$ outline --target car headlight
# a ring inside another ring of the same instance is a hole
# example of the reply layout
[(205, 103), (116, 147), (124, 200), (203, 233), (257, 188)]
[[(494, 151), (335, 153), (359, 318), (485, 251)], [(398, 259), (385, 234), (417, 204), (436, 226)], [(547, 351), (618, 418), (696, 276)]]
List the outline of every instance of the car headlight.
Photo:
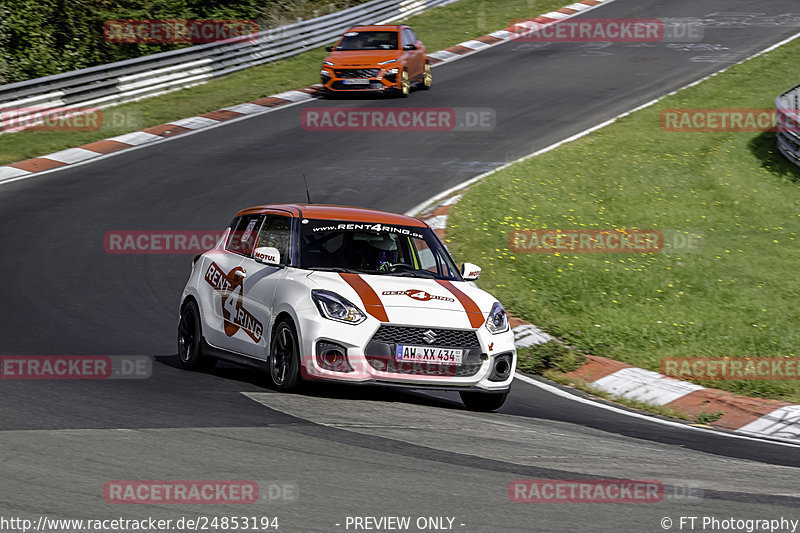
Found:
[(397, 68), (393, 68), (391, 69), (386, 71), (385, 74), (386, 75), (395, 75), (398, 73), (398, 69)]
[(390, 59), (390, 60), (379, 62), (378, 61), (377, 65), (384, 65), (392, 63), (394, 63), (398, 60), (396, 59)]
[(504, 308), (499, 302), (495, 302), (493, 305), (490, 313), (485, 324), (488, 331), (493, 334), (499, 334), (508, 331), (509, 327), (508, 317)]
[(320, 313), (324, 318), (355, 325), (360, 323), (366, 320), (366, 316), (359, 308), (343, 297), (331, 291), (316, 289), (312, 291), (312, 298), (316, 305)]
[(335, 64), (329, 61), (325, 60), (322, 61), (323, 65), (331, 66), (335, 66)]
[(331, 75), (329, 71), (323, 69), (320, 71), (320, 75), (326, 77), (330, 77)]

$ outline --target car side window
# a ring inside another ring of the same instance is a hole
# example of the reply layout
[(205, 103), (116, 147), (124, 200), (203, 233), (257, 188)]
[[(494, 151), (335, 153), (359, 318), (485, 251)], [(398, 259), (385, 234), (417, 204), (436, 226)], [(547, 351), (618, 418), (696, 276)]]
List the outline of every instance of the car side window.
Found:
[(258, 235), (257, 247), (274, 247), (280, 252), (280, 264), (287, 264), (291, 234), (291, 217), (278, 215), (266, 215), (261, 230)]
[(408, 44), (415, 44), (418, 39), (417, 38), (416, 34), (411, 29), (407, 28), (406, 30), (408, 39)]
[(245, 255), (251, 255), (255, 247), (256, 239), (263, 217), (262, 215), (246, 215), (239, 218), (235, 225), (232, 225), (233, 229), (225, 249), (234, 253)]

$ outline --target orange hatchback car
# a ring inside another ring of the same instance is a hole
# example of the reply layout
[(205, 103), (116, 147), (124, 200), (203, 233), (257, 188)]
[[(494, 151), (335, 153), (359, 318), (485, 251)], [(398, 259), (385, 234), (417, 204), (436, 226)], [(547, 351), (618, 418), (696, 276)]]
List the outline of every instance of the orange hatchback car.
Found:
[(327, 48), (330, 53), (323, 61), (321, 72), (321, 80), (326, 94), (357, 92), (394, 92), (403, 97), (408, 97), (413, 84), (425, 89), (430, 88), (432, 81), (430, 64), (423, 44), (410, 27), (403, 25), (372, 25), (354, 27), (344, 33), (335, 45)]

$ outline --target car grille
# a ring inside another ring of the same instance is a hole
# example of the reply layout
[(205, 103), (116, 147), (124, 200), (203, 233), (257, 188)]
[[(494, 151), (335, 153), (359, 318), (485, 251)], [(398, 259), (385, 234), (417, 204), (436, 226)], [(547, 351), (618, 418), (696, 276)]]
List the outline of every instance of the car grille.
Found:
[(415, 362), (398, 362), (391, 358), (367, 356), (368, 363), (376, 370), (407, 375), (417, 375), (451, 377), (469, 377), (474, 375), (483, 367), (481, 363), (454, 365), (441, 365), (429, 363)]
[(368, 69), (336, 69), (334, 72), (338, 78), (372, 78), (377, 76), (380, 70), (376, 68), (372, 68)]
[(452, 347), (471, 348), (480, 346), (476, 332), (472, 330), (458, 330), (381, 325), (371, 340), (374, 341), (391, 344), (403, 344), (428, 345), (423, 338), (427, 331), (432, 331), (435, 335), (435, 341), (429, 344), (433, 346)]
[(360, 90), (362, 91), (367, 90), (384, 90), (388, 88), (379, 81), (373, 81), (369, 84), (361, 85), (346, 85), (341, 81), (334, 81), (330, 86), (333, 90), (346, 91), (351, 90), (355, 91)]

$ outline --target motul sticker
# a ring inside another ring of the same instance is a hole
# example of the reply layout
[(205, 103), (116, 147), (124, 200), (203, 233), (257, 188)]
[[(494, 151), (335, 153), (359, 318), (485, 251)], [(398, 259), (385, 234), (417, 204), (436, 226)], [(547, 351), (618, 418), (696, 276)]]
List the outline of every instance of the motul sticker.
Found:
[(413, 289), (409, 289), (404, 291), (383, 291), (382, 295), (404, 295), (419, 301), (425, 301), (436, 300), (453, 302), (455, 298), (433, 295), (422, 290)]
[(222, 311), (224, 322), (224, 331), (230, 338), (241, 329), (256, 343), (260, 342), (263, 332), (263, 325), (248, 311), (243, 306), (243, 279), (236, 275), (237, 271), (243, 271), (242, 267), (236, 267), (226, 274), (216, 263), (212, 262), (205, 275), (205, 280), (221, 295)]

